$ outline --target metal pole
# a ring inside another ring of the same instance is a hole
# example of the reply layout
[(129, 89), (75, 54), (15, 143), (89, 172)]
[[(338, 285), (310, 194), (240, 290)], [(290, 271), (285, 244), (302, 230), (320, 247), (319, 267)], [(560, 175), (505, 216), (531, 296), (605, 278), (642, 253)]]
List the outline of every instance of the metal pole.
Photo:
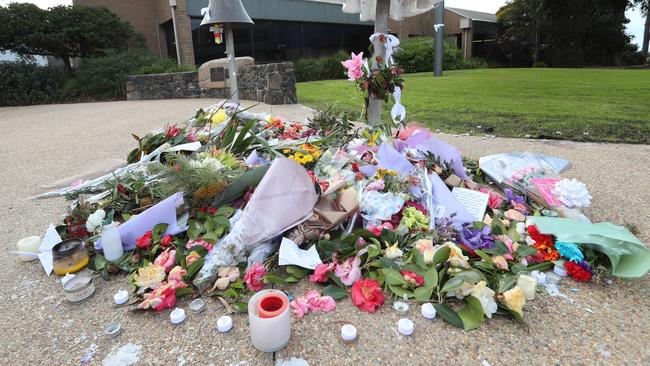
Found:
[[(177, 60), (178, 65), (181, 65), (181, 59), (179, 43), (178, 38), (177, 24), (176, 17), (176, 6), (175, 4), (171, 6), (172, 18), (174, 35), (176, 52)], [(175, 0), (174, 2), (170, 1), (170, 4), (175, 3)]]
[[(444, 36), (444, 26), (437, 26), (435, 34), (435, 41), (434, 46), (435, 46), (434, 69), (434, 76), (439, 77), (443, 75), (443, 58)], [(435, 13), (435, 22), (437, 25), (444, 24), (444, 0), (436, 4)]]
[[(375, 18), (375, 25), (374, 32), (377, 33), (388, 34), (388, 24), (389, 16), (390, 0), (377, 0)], [(381, 122), (382, 100), (371, 96), (369, 100), (367, 115), (368, 115), (368, 124), (373, 125), (379, 125)], [(370, 62), (374, 66), (377, 55), (385, 59), (385, 49), (384, 44), (377, 39), (373, 45), (374, 52), (373, 57), (375, 59)]]
[(226, 51), (228, 60), (229, 78), (230, 85), (231, 99), (233, 103), (239, 104), (238, 84), (234, 42), (233, 31), (230, 24), (226, 23), (224, 26), (226, 41)]

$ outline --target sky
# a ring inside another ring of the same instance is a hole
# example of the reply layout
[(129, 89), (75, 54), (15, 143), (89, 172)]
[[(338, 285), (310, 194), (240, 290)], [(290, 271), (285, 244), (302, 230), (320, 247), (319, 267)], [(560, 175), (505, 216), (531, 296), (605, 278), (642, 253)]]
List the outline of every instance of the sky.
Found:
[[(504, 0), (446, 0), (446, 6), (493, 13), (507, 2)], [(633, 43), (641, 44), (643, 35), (644, 19), (639, 9), (633, 9), (628, 11), (627, 16), (630, 20), (627, 26), (628, 34), (634, 36)], [(31, 0), (29, 1), (17, 1), (20, 2), (29, 2), (34, 3), (43, 8), (63, 4), (71, 4), (72, 0)], [(18, 0), (0, 0), (0, 5), (4, 6), (11, 2), (14, 2)]]

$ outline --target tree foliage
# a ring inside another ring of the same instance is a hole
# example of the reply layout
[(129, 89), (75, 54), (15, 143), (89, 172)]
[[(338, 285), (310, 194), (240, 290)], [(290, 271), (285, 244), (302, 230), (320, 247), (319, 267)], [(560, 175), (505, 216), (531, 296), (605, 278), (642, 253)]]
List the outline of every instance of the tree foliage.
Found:
[(625, 33), (625, 24), (629, 21), (625, 16), (626, 9), (632, 5), (629, 0), (513, 0), (499, 10), (497, 15), (502, 28), (498, 41), (505, 50), (510, 64), (521, 66), (541, 61), (551, 66), (567, 66), (571, 67), (593, 65), (613, 65), (621, 63), (623, 53), (629, 49), (630, 38)]
[(12, 3), (5, 7), (0, 7), (0, 51), (13, 51), (22, 56), (40, 55), (45, 56), (51, 55), (61, 58), (69, 71), (71, 58), (82, 57), (95, 57), (105, 55), (108, 50), (124, 50), (130, 45), (143, 45), (142, 36), (135, 32), (130, 24), (123, 21), (104, 7), (92, 7), (76, 5), (72, 6), (57, 6), (46, 10), (29, 3)]

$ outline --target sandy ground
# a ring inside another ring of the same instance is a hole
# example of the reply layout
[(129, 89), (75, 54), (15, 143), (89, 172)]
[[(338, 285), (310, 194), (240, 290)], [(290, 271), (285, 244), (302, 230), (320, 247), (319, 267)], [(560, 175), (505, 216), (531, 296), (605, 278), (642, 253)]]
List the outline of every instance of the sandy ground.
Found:
[[(135, 145), (130, 133), (142, 134), (168, 123), (181, 122), (199, 107), (211, 104), (211, 100), (169, 100), (0, 108), (0, 150), (3, 173), (0, 177), (0, 231), (2, 255), (0, 259), (0, 365), (77, 364), (90, 346), (97, 349), (91, 364), (101, 364), (108, 354), (129, 342), (142, 347), (138, 364), (173, 365), (272, 365), (274, 358), (302, 357), (312, 365), (481, 365), (484, 360), (493, 365), (547, 365), (650, 364), (650, 282), (647, 277), (635, 280), (616, 280), (610, 285), (582, 285), (566, 280), (563, 289), (572, 301), (542, 295), (524, 307), (529, 329), (501, 317), (489, 321), (476, 331), (468, 332), (453, 328), (440, 320), (426, 321), (415, 311), (410, 312), (417, 331), (411, 338), (396, 333), (397, 316), (386, 306), (377, 314), (367, 314), (356, 310), (349, 299), (339, 302), (336, 311), (293, 320), (293, 336), (288, 347), (274, 355), (258, 352), (250, 344), (245, 316), (235, 316), (235, 329), (227, 334), (216, 333), (216, 320), (224, 311), (215, 300), (207, 299), (209, 309), (200, 315), (190, 315), (184, 324), (174, 327), (168, 322), (168, 314), (142, 314), (112, 305), (112, 295), (126, 284), (123, 276), (107, 282), (98, 279), (96, 295), (81, 305), (71, 305), (64, 300), (60, 282), (56, 276), (47, 277), (37, 263), (22, 263), (9, 253), (18, 239), (30, 235), (41, 235), (50, 222), (58, 222), (66, 210), (63, 199), (30, 201), (25, 198), (40, 192), (39, 185), (78, 173), (90, 160), (111, 157), (123, 158)], [(650, 146), (636, 145), (559, 142), (439, 135), (471, 157), (510, 151), (531, 151), (555, 155), (573, 161), (573, 166), (565, 175), (587, 182), (594, 198), (592, 207), (585, 212), (593, 221), (637, 224), (642, 241), (650, 242), (650, 188), (649, 184)], [(360, 338), (356, 344), (344, 345), (337, 340), (340, 322), (352, 322), (359, 328)], [(273, 114), (303, 119), (309, 112), (302, 106), (276, 107)], [(104, 326), (115, 319), (122, 323), (123, 333), (113, 340), (102, 335)], [(289, 290), (296, 295), (306, 292), (312, 284), (302, 283)], [(256, 111), (272, 110), (270, 106), (257, 105)]]

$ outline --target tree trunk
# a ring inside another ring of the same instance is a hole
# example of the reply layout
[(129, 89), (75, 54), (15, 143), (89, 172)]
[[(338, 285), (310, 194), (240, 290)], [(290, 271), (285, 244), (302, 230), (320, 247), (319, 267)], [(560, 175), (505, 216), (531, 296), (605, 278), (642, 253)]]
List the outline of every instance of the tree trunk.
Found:
[(66, 74), (66, 75), (71, 76), (72, 74), (72, 70), (71, 61), (69, 57), (67, 56), (59, 56), (61, 59), (64, 65), (64, 70)]
[(645, 57), (649, 57), (648, 50), (649, 52), (650, 34), (650, 0), (647, 1), (646, 10), (646, 18), (643, 37), (642, 46), (642, 53)]

